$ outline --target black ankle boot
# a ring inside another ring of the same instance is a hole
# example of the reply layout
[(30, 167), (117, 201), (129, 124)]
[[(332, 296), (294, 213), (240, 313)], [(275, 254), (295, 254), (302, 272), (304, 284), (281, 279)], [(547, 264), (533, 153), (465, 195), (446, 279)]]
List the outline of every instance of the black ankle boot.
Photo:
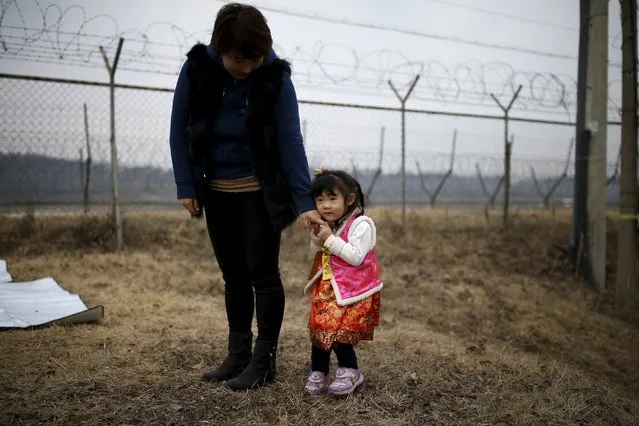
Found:
[(249, 365), (251, 359), (252, 333), (229, 333), (228, 348), (228, 354), (222, 363), (213, 371), (207, 372), (202, 375), (202, 380), (211, 382), (216, 381), (222, 381), (229, 380), (238, 375)]
[(269, 342), (257, 338), (255, 342), (255, 347), (251, 361), (241, 374), (234, 378), (226, 381), (226, 386), (234, 390), (243, 390), (260, 387), (266, 383), (270, 382), (275, 378), (276, 372), (276, 357), (277, 343)]

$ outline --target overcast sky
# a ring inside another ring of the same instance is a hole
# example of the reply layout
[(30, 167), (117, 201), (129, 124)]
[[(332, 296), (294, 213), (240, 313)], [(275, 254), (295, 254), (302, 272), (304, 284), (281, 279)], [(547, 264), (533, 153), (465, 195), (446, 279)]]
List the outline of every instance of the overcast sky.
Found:
[[(559, 120), (569, 119), (559, 101), (564, 100), (574, 120), (574, 89), (570, 79), (576, 79), (578, 39), (578, 0), (327, 0), (321, 1), (261, 0), (253, 4), (262, 8), (272, 30), (277, 53), (293, 61), (296, 88), (300, 99), (399, 106), (388, 86), (388, 78), (404, 91), (416, 73), (422, 77), (407, 107), (490, 114), (501, 114), (487, 94), (492, 91), (506, 104), (513, 91), (513, 82), (524, 85), (520, 101), (515, 104), (513, 115)], [(186, 50), (196, 41), (208, 42), (216, 11), (226, 2), (209, 0), (135, 0), (56, 0), (1, 0), (4, 12), (0, 28), (5, 50), (0, 56), (0, 71), (7, 72), (106, 81), (107, 75), (97, 51), (97, 44), (103, 43), (113, 57), (116, 34), (125, 37), (121, 66), (116, 78), (117, 82), (172, 87)], [(452, 132), (456, 127), (461, 132), (458, 146), (462, 152), (499, 156), (502, 149), (501, 122), (431, 121), (427, 123), (409, 128), (409, 149), (448, 152)], [(564, 156), (573, 130), (546, 126), (516, 128), (515, 158), (547, 157), (560, 158)], [(620, 99), (619, 37), (620, 25), (618, 0), (610, 2), (610, 94), (613, 104)], [(345, 129), (350, 121), (338, 122), (344, 115), (315, 108), (302, 119), (309, 119), (308, 140), (312, 142), (310, 122)], [(316, 141), (340, 147), (339, 132), (326, 131)], [(378, 135), (378, 118), (362, 118), (353, 128), (369, 127)], [(618, 143), (617, 129), (612, 129), (609, 156), (614, 158)], [(397, 119), (389, 123), (387, 137), (394, 138), (400, 126)], [(558, 80), (563, 82), (568, 93), (560, 97)], [(48, 31), (38, 32), (43, 26), (43, 10)], [(439, 138), (424, 137), (425, 132), (437, 133)], [(383, 30), (379, 26), (406, 32)], [(613, 111), (609, 119), (619, 120)]]

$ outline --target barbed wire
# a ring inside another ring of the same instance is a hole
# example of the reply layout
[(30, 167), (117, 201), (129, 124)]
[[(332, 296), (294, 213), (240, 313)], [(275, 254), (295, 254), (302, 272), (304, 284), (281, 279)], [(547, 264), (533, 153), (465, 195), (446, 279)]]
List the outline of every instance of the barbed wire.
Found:
[[(513, 109), (561, 115), (569, 119), (573, 116), (576, 105), (576, 82), (573, 77), (554, 73), (517, 70), (506, 62), (487, 62), (469, 61), (450, 66), (435, 60), (415, 60), (396, 50), (385, 49), (362, 54), (345, 45), (319, 41), (309, 46), (298, 46), (288, 53), (279, 45), (274, 46), (279, 56), (289, 58), (295, 67), (294, 78), (297, 85), (328, 92), (337, 90), (343, 94), (350, 94), (395, 97), (387, 84), (390, 80), (400, 90), (406, 90), (417, 75), (421, 77), (411, 99), (426, 102), (476, 107), (495, 106), (491, 94), (506, 99), (511, 98), (521, 84), (523, 89)], [(0, 58), (21, 61), (98, 68), (104, 67), (98, 46), (102, 46), (108, 51), (114, 51), (120, 36), (126, 40), (121, 56), (119, 69), (124, 71), (176, 75), (184, 60), (184, 55), (195, 42), (210, 38), (210, 30), (190, 32), (168, 22), (154, 22), (142, 30), (133, 29), (121, 30), (114, 16), (103, 14), (89, 16), (81, 5), (73, 5), (63, 8), (55, 4), (44, 6), (37, 0), (0, 0)], [(609, 106), (611, 111), (619, 112), (620, 99), (610, 95)], [(7, 22), (11, 15), (18, 21), (16, 26)], [(92, 31), (105, 26), (109, 34)], [(619, 81), (613, 80), (609, 83), (613, 88)], [(166, 41), (167, 34), (171, 35), (172, 41)], [(25, 11), (30, 5), (33, 10)]]

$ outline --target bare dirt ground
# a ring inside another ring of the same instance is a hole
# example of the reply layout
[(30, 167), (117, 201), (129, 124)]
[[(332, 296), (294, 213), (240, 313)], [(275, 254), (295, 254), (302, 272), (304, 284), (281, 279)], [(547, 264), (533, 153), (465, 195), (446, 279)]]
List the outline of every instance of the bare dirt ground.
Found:
[[(281, 258), (287, 305), (278, 358), (277, 382), (259, 390), (238, 393), (198, 380), (202, 372), (224, 358), (226, 329), (222, 282), (202, 221), (190, 221), (184, 213), (127, 213), (124, 217), (125, 252), (113, 253), (109, 225), (102, 215), (0, 216), (0, 258), (6, 259), (16, 282), (52, 276), (67, 290), (79, 294), (88, 306), (105, 305), (105, 318), (102, 324), (0, 332), (0, 424), (124, 424), (439, 425), (501, 424), (624, 425), (639, 424), (639, 316), (636, 304), (618, 308), (588, 290), (553, 246), (567, 243), (570, 231), (569, 217), (538, 213), (518, 214), (508, 234), (500, 231), (496, 215), (488, 225), (481, 212), (410, 211), (408, 219), (409, 232), (403, 237), (397, 211), (374, 209), (368, 212), (378, 223), (379, 253), (384, 281), (381, 324), (373, 342), (361, 343), (357, 354), (366, 377), (364, 388), (347, 398), (311, 397), (303, 393), (310, 348), (306, 328), (308, 301), (302, 292), (310, 261), (306, 236), (298, 226), (284, 234)], [(611, 245), (610, 266), (614, 270), (614, 249)]]

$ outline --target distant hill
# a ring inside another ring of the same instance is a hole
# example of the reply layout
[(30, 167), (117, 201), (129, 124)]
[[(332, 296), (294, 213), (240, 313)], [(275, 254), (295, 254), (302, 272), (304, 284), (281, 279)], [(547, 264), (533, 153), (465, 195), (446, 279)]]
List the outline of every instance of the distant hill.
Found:
[[(79, 162), (36, 155), (0, 154), (0, 204), (68, 204), (81, 203), (83, 195), (83, 171)], [(134, 203), (151, 204), (175, 202), (175, 187), (172, 170), (153, 167), (122, 167), (119, 173), (119, 189), (122, 203)], [(449, 177), (438, 198), (438, 204), (482, 204), (487, 201), (477, 176), (461, 176), (453, 174)], [(92, 164), (90, 176), (90, 202), (95, 203), (109, 203), (111, 195), (111, 174), (109, 165), (104, 163)], [(371, 202), (388, 204), (401, 203), (401, 174), (381, 174), (371, 194)], [(512, 185), (511, 191), (513, 204), (541, 203), (541, 199), (532, 180), (519, 180)], [(428, 197), (422, 189), (421, 177), (409, 174), (406, 178), (407, 198), (408, 203), (428, 203)], [(555, 200), (572, 199), (574, 180), (568, 176), (559, 186), (554, 196)], [(357, 174), (364, 191), (367, 191), (374, 174), (372, 170), (360, 170)], [(426, 187), (432, 192), (441, 180), (441, 174), (425, 175)], [(618, 188), (616, 181), (608, 189), (608, 202), (617, 202)], [(494, 189), (499, 179), (495, 176), (484, 176), (485, 185), (490, 192)], [(553, 184), (553, 180), (541, 180), (540, 185), (545, 191)], [(500, 191), (499, 202), (504, 191)]]

